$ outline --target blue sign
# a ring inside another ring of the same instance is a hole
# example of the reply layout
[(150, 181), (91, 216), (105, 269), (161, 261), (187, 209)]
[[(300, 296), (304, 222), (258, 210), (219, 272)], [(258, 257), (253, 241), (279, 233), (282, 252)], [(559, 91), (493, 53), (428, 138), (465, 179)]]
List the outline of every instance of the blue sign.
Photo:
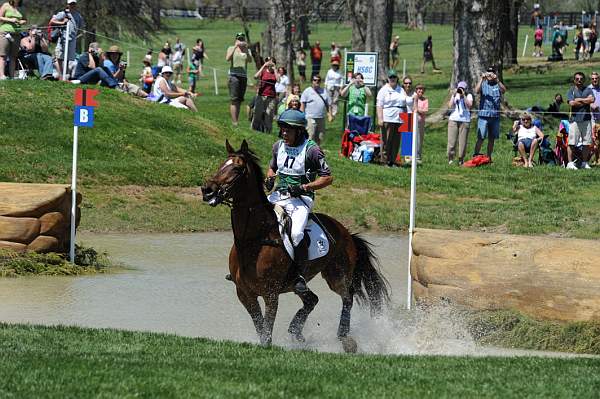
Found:
[(401, 132), (401, 156), (412, 156), (412, 146), (413, 132)]
[(74, 125), (80, 127), (93, 127), (94, 123), (94, 107), (90, 106), (75, 106), (74, 113)]

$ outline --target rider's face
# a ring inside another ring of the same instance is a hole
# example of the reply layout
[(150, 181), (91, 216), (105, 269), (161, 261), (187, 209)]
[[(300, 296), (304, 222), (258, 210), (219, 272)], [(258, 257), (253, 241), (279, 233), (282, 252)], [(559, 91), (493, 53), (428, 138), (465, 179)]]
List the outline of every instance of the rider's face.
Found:
[(282, 137), (286, 145), (293, 145), (296, 141), (296, 139), (298, 135), (298, 129), (297, 127), (289, 126), (282, 126), (281, 129)]

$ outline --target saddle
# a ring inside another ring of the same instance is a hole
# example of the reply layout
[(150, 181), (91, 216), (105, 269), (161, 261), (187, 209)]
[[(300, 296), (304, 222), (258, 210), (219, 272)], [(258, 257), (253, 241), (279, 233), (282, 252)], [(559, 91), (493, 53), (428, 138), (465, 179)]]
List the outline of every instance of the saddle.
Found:
[[(308, 221), (304, 231), (304, 239), (307, 240), (308, 248), (308, 260), (314, 260), (326, 256), (329, 252), (330, 243), (324, 228), (320, 224), (314, 214), (310, 213)], [(294, 259), (294, 249), (291, 240), (291, 228), (292, 220), (283, 207), (275, 204), (274, 207), (278, 222), (280, 235), (285, 249), (292, 260)]]

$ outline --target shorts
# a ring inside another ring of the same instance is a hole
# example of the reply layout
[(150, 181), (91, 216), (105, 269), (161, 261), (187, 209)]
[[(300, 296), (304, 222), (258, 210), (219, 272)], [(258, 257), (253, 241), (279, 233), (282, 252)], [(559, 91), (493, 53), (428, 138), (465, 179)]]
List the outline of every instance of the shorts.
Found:
[(534, 46), (539, 47), (543, 46), (542, 45), (542, 40), (535, 40), (534, 42)]
[(533, 139), (529, 138), (524, 138), (520, 140), (519, 139), (518, 143), (522, 143), (524, 146), (526, 152), (530, 152), (532, 144), (533, 144)]
[(591, 120), (587, 120), (589, 121), (571, 122), (569, 126), (568, 144), (571, 146), (577, 146), (581, 144), (588, 146), (592, 144), (592, 125)]
[(299, 75), (300, 76), (304, 78), (306, 78), (306, 66), (304, 65), (298, 65), (298, 69)]
[(0, 32), (0, 56), (3, 57), (10, 55), (12, 47), (14, 46), (14, 42), (16, 34), (12, 32), (11, 36), (13, 37), (13, 41), (12, 42), (8, 39), (5, 37), (6, 33), (1, 31)]
[(229, 78), (228, 84), (230, 99), (232, 103), (238, 103), (243, 102), (246, 90), (247, 84), (247, 78), (242, 76), (234, 75), (230, 75)]
[(485, 140), (489, 135), (494, 139), (499, 139), (500, 135), (500, 118), (496, 117), (485, 117), (481, 116), (478, 118), (477, 131), (477, 135), (479, 139)]

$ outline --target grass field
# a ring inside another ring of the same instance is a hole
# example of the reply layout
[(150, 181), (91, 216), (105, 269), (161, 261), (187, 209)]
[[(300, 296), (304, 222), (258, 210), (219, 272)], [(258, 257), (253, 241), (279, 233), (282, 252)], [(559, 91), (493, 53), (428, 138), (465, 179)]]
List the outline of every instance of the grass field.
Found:
[[(84, 195), (82, 229), (98, 231), (203, 231), (229, 228), (229, 216), (226, 208), (212, 209), (200, 202), (197, 188), (216, 168), (223, 159), (225, 137), (238, 146), (244, 137), (267, 165), (270, 147), (277, 137), (252, 132), (246, 121), (237, 129), (232, 129), (228, 116), (224, 52), (239, 24), (234, 21), (172, 21), (170, 33), (161, 33), (153, 46), (178, 33), (189, 46), (195, 37), (202, 37), (207, 43), (208, 65), (218, 69), (219, 96), (212, 94), (212, 79), (201, 80), (201, 96), (197, 100), (200, 111), (197, 115), (146, 102), (109, 90), (101, 90), (94, 129), (82, 129), (80, 144), (80, 184)], [(446, 126), (439, 125), (427, 127), (423, 166), (419, 168), (417, 226), (592, 238), (600, 237), (600, 204), (597, 200), (600, 170), (574, 172), (552, 167), (541, 167), (527, 170), (510, 166), (513, 153), (511, 143), (502, 138), (497, 144), (493, 165), (475, 170), (448, 166), (445, 160)], [(73, 85), (31, 80), (3, 82), (0, 90), (0, 179), (4, 181), (66, 183), (70, 181)], [(334, 186), (320, 192), (317, 209), (335, 215), (355, 230), (403, 231), (408, 224), (409, 169), (386, 169), (378, 166), (354, 163), (338, 156), (341, 124), (339, 120), (331, 124), (323, 146), (336, 176)], [(413, 73), (419, 66), (422, 39), (430, 32), (434, 37), (436, 59), (444, 72), (440, 75), (415, 75), (414, 81), (426, 83), (432, 108), (439, 108), (446, 92), (451, 71), (451, 31), (449, 26), (432, 26), (428, 32), (414, 32), (396, 29), (401, 38), (400, 57), (407, 57), (408, 72)], [(595, 66), (568, 63), (543, 75), (506, 73), (507, 99), (515, 108), (549, 103), (554, 92), (566, 92), (570, 74), (576, 69), (591, 70)], [(313, 37), (325, 43), (332, 40), (348, 44), (350, 30), (342, 25), (322, 24), (313, 27)], [(144, 43), (132, 48), (132, 60), (142, 59)], [(257, 37), (263, 26), (252, 25), (252, 36)], [(503, 120), (502, 131), (508, 131), (511, 120)], [(475, 136), (472, 128), (469, 152), (473, 148)], [(553, 136), (553, 127), (545, 131)]]
[(282, 349), (157, 334), (59, 327), (10, 326), (0, 323), (0, 395), (4, 397), (71, 398), (91, 397), (238, 398), (256, 397), (267, 398), (295, 397), (346, 398), (400, 397), (421, 398), (488, 398), (520, 398), (524, 397), (557, 398), (571, 397), (586, 398), (596, 397), (600, 388), (599, 359), (558, 359), (533, 357), (507, 358), (426, 357), (324, 354), (305, 351), (287, 351)]

